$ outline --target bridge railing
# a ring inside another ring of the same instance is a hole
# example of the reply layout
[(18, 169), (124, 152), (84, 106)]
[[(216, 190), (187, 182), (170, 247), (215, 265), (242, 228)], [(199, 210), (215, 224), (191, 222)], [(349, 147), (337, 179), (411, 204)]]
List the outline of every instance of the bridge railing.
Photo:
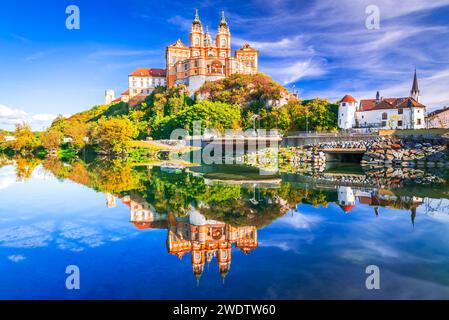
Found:
[(348, 131), (335, 132), (309, 131), (308, 132), (304, 131), (299, 131), (289, 132), (284, 135), (286, 137), (302, 137), (306, 138), (309, 137), (353, 137), (354, 135), (363, 136), (370, 136), (377, 135), (377, 132), (365, 129), (352, 129)]

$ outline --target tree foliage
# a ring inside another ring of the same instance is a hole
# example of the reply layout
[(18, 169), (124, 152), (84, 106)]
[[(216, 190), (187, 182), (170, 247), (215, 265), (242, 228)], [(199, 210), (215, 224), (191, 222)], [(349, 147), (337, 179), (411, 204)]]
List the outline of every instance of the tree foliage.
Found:
[(187, 129), (191, 135), (193, 132), (193, 125), (195, 121), (201, 121), (201, 129), (204, 130), (205, 128), (217, 130), (223, 132), (224, 129), (228, 129), (237, 125), (241, 120), (241, 111), (239, 106), (218, 102), (203, 101), (192, 106), (185, 107), (183, 110), (173, 115), (162, 118), (159, 122), (155, 123), (153, 127), (154, 136), (157, 138), (169, 138), (172, 131), (176, 129)]
[(243, 108), (252, 107), (265, 107), (269, 105), (270, 101), (280, 100), (284, 96), (288, 95), (288, 91), (284, 87), (272, 80), (272, 78), (261, 73), (253, 75), (234, 74), (226, 78), (211, 82), (207, 82), (199, 89), (198, 93), (205, 99), (215, 102), (221, 102), (229, 104), (236, 104), (242, 106)]
[(51, 152), (52, 152), (56, 151), (59, 147), (62, 141), (62, 135), (59, 131), (53, 130), (49, 130), (42, 133), (41, 138), (41, 142), (43, 147), (47, 150)]
[(328, 99), (323, 99), (317, 98), (313, 100), (308, 100), (302, 101), (301, 105), (298, 106), (293, 116), (294, 124), (297, 130), (304, 131), (307, 129), (319, 131), (330, 130), (337, 127), (338, 109), (338, 105), (329, 103)]
[(88, 137), (89, 131), (87, 124), (83, 122), (77, 121), (76, 123), (72, 123), (70, 126), (66, 126), (64, 129), (64, 136), (70, 138), (71, 140), (70, 144), (78, 150), (84, 147), (86, 143), (86, 138)]
[(32, 153), (39, 144), (39, 142), (37, 138), (28, 124), (17, 124), (14, 133), (13, 133), (15, 140), (11, 141), (11, 147), (16, 151), (20, 153), (25, 154)]
[(102, 153), (121, 153), (125, 152), (131, 140), (137, 136), (137, 130), (134, 124), (128, 119), (124, 117), (120, 117), (118, 118), (111, 118), (109, 119), (103, 118), (98, 121), (98, 126), (95, 130), (93, 134), (93, 139), (98, 145)]

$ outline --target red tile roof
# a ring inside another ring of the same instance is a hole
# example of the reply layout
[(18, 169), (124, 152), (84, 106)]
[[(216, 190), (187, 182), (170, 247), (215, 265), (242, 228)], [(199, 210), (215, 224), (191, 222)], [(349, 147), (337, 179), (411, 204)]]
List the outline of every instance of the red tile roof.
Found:
[(340, 205), (340, 206), (343, 210), (345, 213), (349, 213), (355, 206), (356, 205)]
[(357, 100), (350, 95), (346, 95), (342, 98), (341, 102), (357, 102)]
[(121, 92), (121, 96), (128, 95), (129, 95), (129, 89), (125, 90), (122, 94)]
[(165, 69), (147, 68), (138, 68), (129, 75), (130, 76), (146, 76), (161, 77), (165, 77), (166, 75), (166, 71)]
[(421, 108), (425, 108), (425, 106), (410, 97), (402, 98), (384, 98), (379, 102), (375, 99), (362, 99), (360, 102), (360, 106), (358, 111), (365, 111), (385, 109), (390, 109), (409, 108), (414, 107)]
[(366, 204), (371, 205), (372, 203), (372, 198), (370, 197), (364, 196), (360, 196), (359, 198), (359, 202), (362, 204)]

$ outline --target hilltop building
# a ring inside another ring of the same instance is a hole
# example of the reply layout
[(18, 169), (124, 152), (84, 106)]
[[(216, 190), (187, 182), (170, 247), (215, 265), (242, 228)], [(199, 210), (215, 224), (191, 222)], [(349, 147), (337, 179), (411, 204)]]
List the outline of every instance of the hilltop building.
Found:
[(188, 47), (180, 39), (165, 48), (166, 69), (150, 68), (139, 68), (128, 75), (128, 90), (122, 93), (119, 98), (115, 98), (113, 90), (105, 90), (105, 104), (115, 103), (120, 101), (135, 105), (140, 102), (158, 86), (165, 86), (172, 87), (183, 83), (192, 95), (204, 82), (218, 80), (236, 73), (245, 74), (254, 74), (258, 72), (258, 51), (246, 43), (232, 55), (230, 29), (223, 11), (221, 15), (221, 19), (214, 39), (207, 26), (204, 31), (197, 9), (191, 27)]
[(134, 71), (128, 76), (129, 97), (132, 98), (136, 96), (146, 96), (152, 93), (154, 89), (158, 86), (166, 86), (166, 73), (165, 69), (147, 68), (139, 68)]
[(138, 68), (128, 75), (128, 89), (122, 93), (119, 98), (115, 99), (115, 95), (113, 90), (106, 90), (105, 95), (105, 104), (115, 103), (120, 101), (128, 103), (134, 105), (144, 100), (146, 96), (150, 95), (157, 86), (166, 86), (166, 74), (165, 69), (147, 68)]
[(363, 128), (394, 129), (422, 129), (426, 127), (425, 120), (425, 114), (426, 106), (420, 103), (420, 93), (417, 75), (415, 70), (412, 88), (408, 97), (396, 98), (382, 98), (378, 90), (375, 99), (362, 99), (359, 104), (357, 100), (350, 95), (345, 95), (342, 99), (339, 105), (338, 118), (338, 125), (340, 129)]
[(231, 33), (223, 11), (215, 39), (213, 39), (208, 27), (204, 30), (196, 9), (195, 17), (192, 23), (190, 34), (190, 42), (188, 47), (179, 39), (173, 44), (166, 48), (166, 56), (167, 86), (171, 87), (178, 84), (182, 84), (186, 85), (192, 94), (206, 81), (212, 81), (221, 79), (235, 73), (248, 74), (255, 74), (258, 70), (258, 50), (254, 49), (248, 44), (244, 44), (242, 48), (236, 50), (233, 58), (231, 50)]
[(426, 119), (426, 127), (429, 128), (449, 128), (449, 107), (444, 107), (444, 108), (433, 111), (427, 114)]
[(105, 91), (105, 99), (104, 103), (107, 104), (111, 104), (115, 99), (115, 94), (114, 90), (109, 89)]

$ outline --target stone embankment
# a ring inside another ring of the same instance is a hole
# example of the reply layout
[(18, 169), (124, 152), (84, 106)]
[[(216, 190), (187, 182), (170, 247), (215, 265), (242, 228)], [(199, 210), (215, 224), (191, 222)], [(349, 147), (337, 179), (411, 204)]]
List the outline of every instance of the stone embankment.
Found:
[(367, 149), (361, 161), (362, 165), (398, 166), (407, 167), (442, 167), (449, 166), (449, 151), (446, 145), (442, 144), (420, 141), (401, 139), (384, 138), (382, 141), (372, 143)]
[(347, 174), (331, 174), (323, 172), (318, 172), (308, 173), (318, 181), (343, 185), (354, 186), (363, 186), (397, 188), (409, 185), (426, 185), (445, 184), (448, 182), (436, 168), (432, 169), (406, 168), (399, 167), (395, 168), (391, 167), (387, 168), (372, 167), (364, 167), (364, 174), (353, 175)]
[(417, 137), (407, 138), (383, 137), (380, 137), (365, 141), (348, 141), (330, 142), (313, 145), (305, 147), (288, 147), (280, 149), (280, 163), (289, 163), (294, 166), (298, 166), (304, 164), (311, 164), (318, 167), (325, 165), (326, 161), (326, 151), (335, 150), (342, 152), (360, 151), (365, 152), (361, 161), (361, 165), (382, 166), (423, 167), (445, 167), (449, 166), (449, 151), (446, 139)]
[(311, 165), (311, 167), (324, 167), (326, 160), (326, 156), (324, 152), (320, 151), (319, 146), (311, 146), (309, 147), (290, 147), (280, 148), (279, 153), (280, 160), (279, 158), (280, 163), (288, 163), (295, 167), (299, 167), (305, 165)]

